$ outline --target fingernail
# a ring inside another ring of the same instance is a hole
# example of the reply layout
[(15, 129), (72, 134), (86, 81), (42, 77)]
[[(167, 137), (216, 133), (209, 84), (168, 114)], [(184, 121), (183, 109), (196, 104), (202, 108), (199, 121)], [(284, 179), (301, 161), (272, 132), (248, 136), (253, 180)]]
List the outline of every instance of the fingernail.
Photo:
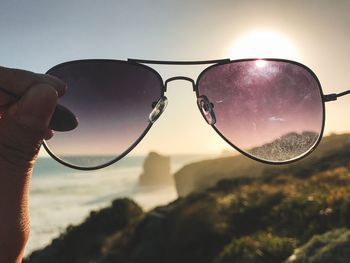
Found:
[(46, 74), (46, 76), (47, 76), (53, 80), (57, 85), (59, 85), (60, 88), (63, 89), (64, 93), (67, 89), (67, 85), (66, 82), (65, 82), (57, 77), (49, 74)]

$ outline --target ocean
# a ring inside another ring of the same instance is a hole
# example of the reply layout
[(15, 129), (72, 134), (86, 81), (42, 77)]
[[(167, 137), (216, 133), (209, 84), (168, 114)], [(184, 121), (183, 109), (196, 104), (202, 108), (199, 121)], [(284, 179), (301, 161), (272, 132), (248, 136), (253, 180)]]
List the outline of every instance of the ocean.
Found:
[[(80, 223), (88, 216), (90, 212), (108, 206), (113, 199), (127, 197), (133, 199), (146, 211), (151, 209), (159, 205), (163, 205), (177, 198), (176, 190), (174, 185), (158, 186), (140, 186), (138, 182), (139, 177), (142, 172), (142, 167), (145, 156), (127, 156), (112, 166), (96, 171), (79, 171), (68, 168), (60, 164), (48, 157), (39, 158), (35, 167), (31, 184), (30, 193), (30, 208), (31, 228), (30, 237), (25, 251), (25, 255), (29, 255), (32, 251), (42, 248), (51, 243), (52, 239), (57, 237), (70, 225), (76, 225)], [(170, 155), (171, 165), (172, 174), (186, 164), (196, 161), (213, 158), (213, 155)]]

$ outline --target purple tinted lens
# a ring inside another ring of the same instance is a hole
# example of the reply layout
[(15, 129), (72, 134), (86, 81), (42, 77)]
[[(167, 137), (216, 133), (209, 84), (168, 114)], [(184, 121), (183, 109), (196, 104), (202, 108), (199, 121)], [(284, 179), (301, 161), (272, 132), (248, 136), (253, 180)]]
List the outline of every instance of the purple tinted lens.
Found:
[(150, 126), (148, 117), (152, 109), (152, 104), (158, 101), (162, 95), (162, 81), (159, 75), (150, 68), (142, 65), (121, 61), (96, 60), (66, 62), (53, 68), (47, 73), (58, 77), (67, 83), (68, 89), (65, 95), (59, 99), (59, 103), (71, 110), (77, 117), (79, 121), (78, 127), (72, 131), (64, 132), (56, 132), (53, 138), (46, 143), (50, 150), (58, 157), (69, 164), (80, 167), (92, 167), (99, 166), (125, 154), (135, 146), (138, 141), (146, 132)]
[(323, 131), (324, 111), (320, 84), (315, 75), (305, 66), (292, 62), (276, 60), (245, 60), (210, 67), (201, 74), (198, 81), (198, 97), (205, 97), (213, 104), (212, 111), (216, 118), (214, 128), (226, 141), (243, 152), (260, 160), (271, 162), (284, 162), (299, 158), (308, 153), (318, 142)]

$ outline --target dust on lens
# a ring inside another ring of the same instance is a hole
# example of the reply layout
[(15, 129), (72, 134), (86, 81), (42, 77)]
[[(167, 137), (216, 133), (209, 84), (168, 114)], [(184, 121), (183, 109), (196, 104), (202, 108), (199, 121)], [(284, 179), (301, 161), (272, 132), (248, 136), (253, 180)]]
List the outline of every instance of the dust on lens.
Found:
[(323, 126), (323, 105), (321, 91), (318, 81), (312, 72), (300, 64), (277, 60), (247, 60), (215, 66), (207, 70), (199, 77), (198, 96), (206, 96), (214, 106), (213, 108), (216, 118), (215, 128), (227, 141), (249, 155), (265, 161), (276, 162), (284, 162), (295, 159), (309, 152), (319, 140)]

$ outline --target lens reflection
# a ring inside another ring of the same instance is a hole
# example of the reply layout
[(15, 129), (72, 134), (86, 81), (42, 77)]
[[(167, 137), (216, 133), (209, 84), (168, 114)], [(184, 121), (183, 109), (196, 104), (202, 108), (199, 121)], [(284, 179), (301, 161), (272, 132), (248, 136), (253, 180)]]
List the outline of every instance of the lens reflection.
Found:
[(219, 134), (224, 137), (227, 141), (253, 157), (270, 162), (285, 162), (300, 157), (308, 152), (318, 142), (323, 126), (323, 106), (321, 90), (318, 80), (310, 70), (300, 64), (279, 60), (244, 60), (211, 67), (202, 73), (198, 82), (198, 96), (206, 96), (214, 106), (213, 109), (217, 119), (214, 126)]
[(77, 128), (68, 132), (55, 132), (54, 138), (46, 142), (52, 152), (64, 161), (80, 167), (89, 167), (101, 165), (114, 159), (129, 149), (147, 129), (150, 125), (148, 117), (152, 109), (152, 104), (160, 99), (162, 95), (162, 80), (156, 72), (146, 66), (122, 61), (98, 60), (84, 60), (65, 63), (57, 66), (48, 71), (48, 74), (56, 76), (67, 83), (68, 89), (65, 95), (58, 102), (68, 108), (77, 116), (79, 123)]

